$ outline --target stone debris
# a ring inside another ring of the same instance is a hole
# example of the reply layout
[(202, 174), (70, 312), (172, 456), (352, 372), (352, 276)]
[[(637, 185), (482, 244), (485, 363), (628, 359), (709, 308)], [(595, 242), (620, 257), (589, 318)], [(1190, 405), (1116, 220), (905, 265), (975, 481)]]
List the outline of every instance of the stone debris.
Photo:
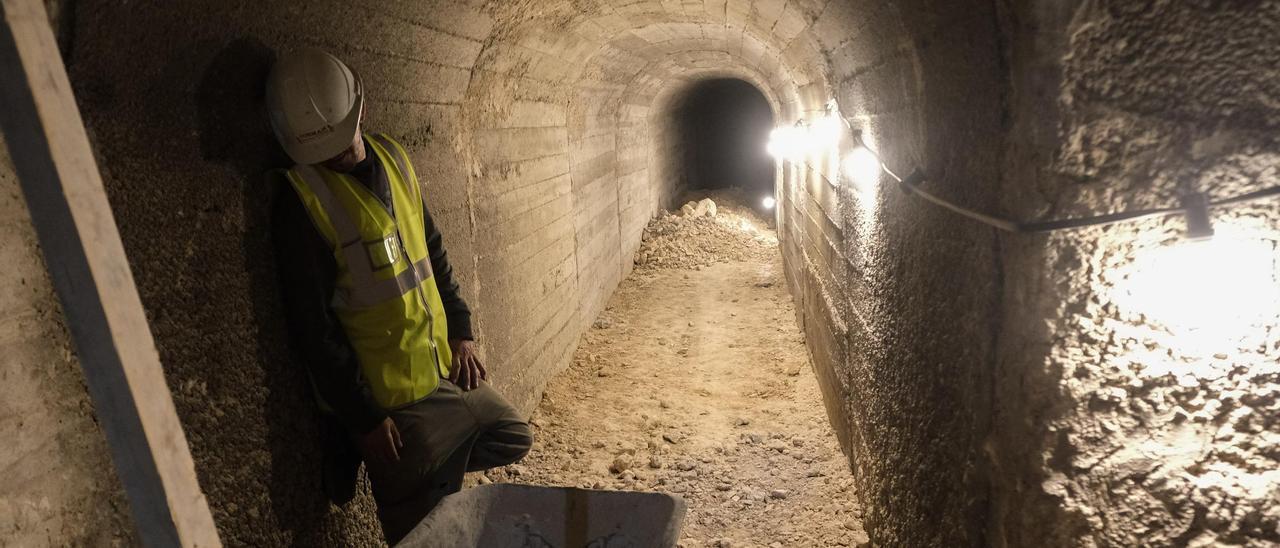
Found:
[(627, 457), (621, 455), (617, 457), (609, 467), (610, 472), (617, 474), (621, 474), (626, 471), (631, 467), (631, 460)]
[(748, 208), (736, 204), (731, 196), (723, 195), (719, 204), (709, 198), (685, 204), (677, 214), (662, 212), (643, 231), (641, 246), (635, 257), (635, 265), (642, 270), (669, 269), (695, 270), (721, 262), (761, 259), (777, 252), (777, 241), (765, 222)]
[(717, 214), (717, 204), (709, 198), (705, 198), (699, 201), (695, 209), (695, 216), (700, 216), (715, 217)]
[(690, 201), (682, 206), (680, 215), (684, 217), (715, 217), (719, 211), (717, 205), (711, 198), (705, 198), (698, 201)]

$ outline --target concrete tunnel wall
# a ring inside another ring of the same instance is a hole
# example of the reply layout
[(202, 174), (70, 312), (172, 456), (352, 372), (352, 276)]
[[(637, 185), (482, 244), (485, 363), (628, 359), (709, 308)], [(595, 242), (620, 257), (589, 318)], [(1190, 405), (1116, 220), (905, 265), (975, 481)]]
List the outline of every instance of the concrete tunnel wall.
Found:
[[(227, 545), (365, 545), (379, 542), (368, 496), (341, 510), (329, 507), (314, 484), (319, 464), (309, 393), (286, 345), (269, 238), (270, 190), (260, 180), (264, 169), (284, 165), (260, 112), (261, 86), (274, 50), (309, 45), (329, 49), (361, 72), (370, 95), (369, 125), (404, 142), (414, 159), (464, 287), (496, 386), (527, 412), (630, 266), (645, 221), (681, 187), (670, 113), (690, 84), (702, 78), (741, 77), (765, 93), (779, 122), (820, 116), (830, 98), (898, 170), (918, 165), (931, 175), (930, 188), (974, 208), (1022, 217), (1057, 217), (1168, 203), (1191, 179), (1218, 194), (1275, 183), (1276, 78), (1258, 66), (1277, 66), (1275, 2), (1237, 7), (1096, 1), (1054, 4), (821, 1), (393, 1), (357, 7), (338, 2), (179, 1), (145, 9), (117, 2), (81, 0), (61, 6), (58, 27), (71, 77), (100, 159), (114, 211), (220, 534)], [(888, 188), (850, 184), (831, 154), (780, 165), (778, 224), (788, 276), (832, 422), (853, 466), (869, 532), (878, 545), (1099, 545), (1203, 539), (1275, 541), (1275, 438), (1277, 430), (1276, 320), (1264, 321), (1252, 351), (1221, 358), (1248, 372), (1181, 383), (1179, 374), (1137, 375), (1131, 362), (1183, 363), (1177, 341), (1109, 298), (1109, 272), (1181, 226), (1176, 219), (1051, 237), (1003, 237)], [(48, 530), (49, 545), (83, 537), (56, 524), (82, 515), (114, 536), (128, 536), (123, 509), (51, 508), (13, 498), (30, 478), (0, 481), (2, 501), (24, 503), (24, 519)], [(1226, 422), (1233, 449), (1186, 454), (1176, 440), (1213, 440)], [(91, 499), (119, 501), (113, 482), (81, 465), (69, 477), (99, 485)], [(1274, 229), (1275, 205), (1260, 205), (1225, 216)], [(100, 440), (82, 414), (60, 428)], [(1120, 451), (1136, 439), (1156, 439), (1155, 455)], [(28, 374), (44, 360), (7, 360), (5, 368)], [(74, 419), (83, 402), (50, 415)], [(1233, 393), (1226, 409), (1204, 403)]]

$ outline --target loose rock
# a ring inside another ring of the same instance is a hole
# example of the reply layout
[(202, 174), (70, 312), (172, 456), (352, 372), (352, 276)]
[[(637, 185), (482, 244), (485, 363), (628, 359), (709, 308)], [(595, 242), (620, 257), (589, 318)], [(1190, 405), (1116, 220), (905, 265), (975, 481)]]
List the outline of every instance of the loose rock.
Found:
[(625, 456), (617, 456), (609, 467), (610, 471), (615, 474), (620, 474), (623, 472), (628, 470), (631, 466), (631, 460)]

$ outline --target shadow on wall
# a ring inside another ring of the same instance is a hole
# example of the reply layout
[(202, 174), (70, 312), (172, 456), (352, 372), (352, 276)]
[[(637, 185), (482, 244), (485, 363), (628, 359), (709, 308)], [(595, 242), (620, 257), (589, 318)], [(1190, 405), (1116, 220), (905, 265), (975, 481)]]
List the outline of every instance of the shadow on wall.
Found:
[(266, 424), (266, 449), (270, 455), (270, 477), (265, 482), (278, 528), (291, 533), (294, 546), (323, 544), (322, 524), (330, 506), (319, 486), (321, 458), (317, 420), (303, 368), (289, 352), (270, 233), (270, 216), (277, 193), (291, 189), (265, 177), (267, 170), (292, 165), (273, 137), (264, 107), (264, 84), (276, 54), (256, 38), (242, 37), (228, 43), (214, 58), (202, 76), (195, 97), (201, 156), (205, 161), (230, 167), (243, 186), (243, 230), (240, 243), (249, 279), (251, 322), (256, 328), (256, 356), (263, 370), (266, 393), (263, 414)]
[(775, 168), (773, 159), (764, 148), (774, 124), (772, 111), (766, 97), (750, 83), (733, 78), (718, 78), (695, 83), (682, 97), (675, 110), (679, 149), (683, 154), (680, 169), (689, 189), (743, 188), (750, 194), (773, 195)]

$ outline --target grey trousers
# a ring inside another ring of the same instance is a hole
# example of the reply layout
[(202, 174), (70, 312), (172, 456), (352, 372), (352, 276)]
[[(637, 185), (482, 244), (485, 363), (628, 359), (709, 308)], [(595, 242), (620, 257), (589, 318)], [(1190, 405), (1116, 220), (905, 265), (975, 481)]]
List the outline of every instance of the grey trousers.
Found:
[(445, 496), (460, 490), (464, 473), (502, 466), (516, 462), (527, 454), (532, 444), (532, 434), (529, 426), (506, 400), (485, 382), (472, 391), (464, 391), (449, 381), (442, 380), (439, 389), (429, 397), (408, 407), (393, 411), (390, 415), (400, 433), (403, 446), (399, 451), (400, 461), (392, 463), (365, 463), (385, 537), (390, 545), (394, 545), (410, 532)]

